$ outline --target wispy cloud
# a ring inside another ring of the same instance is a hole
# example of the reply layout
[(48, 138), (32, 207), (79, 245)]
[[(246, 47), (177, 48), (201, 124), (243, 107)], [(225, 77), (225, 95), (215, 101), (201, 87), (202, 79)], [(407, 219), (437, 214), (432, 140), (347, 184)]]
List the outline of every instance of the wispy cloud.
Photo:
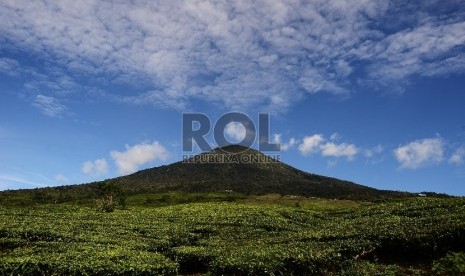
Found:
[(140, 166), (155, 160), (166, 160), (169, 154), (165, 147), (164, 147), (157, 141), (150, 144), (148, 143), (143, 143), (132, 146), (126, 145), (126, 151), (121, 152), (117, 151), (113, 151), (110, 153), (115, 162), (118, 169), (119, 174), (124, 175), (132, 173), (136, 171)]
[(278, 133), (277, 134), (273, 134), (273, 143), (276, 144), (280, 144), (281, 148), (282, 151), (286, 151), (292, 148), (297, 145), (299, 141), (293, 137), (288, 140), (288, 142), (284, 142), (281, 140), (282, 134)]
[(59, 182), (63, 184), (69, 184), (70, 181), (69, 180), (67, 177), (61, 174), (59, 174), (55, 176), (54, 179)]
[(19, 72), (20, 68), (20, 65), (16, 60), (8, 58), (0, 58), (0, 73), (5, 74), (11, 76), (17, 76)]
[(61, 117), (67, 110), (66, 106), (62, 104), (56, 99), (53, 97), (46, 96), (42, 95), (37, 95), (32, 104), (33, 106), (37, 108), (44, 114), (50, 117)]
[[(21, 177), (8, 175), (0, 175), (0, 180), (5, 181), (16, 184), (25, 185), (29, 187), (43, 187), (46, 185), (45, 184), (33, 181), (28, 180)], [(9, 188), (15, 188), (14, 185), (6, 185), (8, 189)]]
[(82, 166), (81, 171), (85, 174), (89, 175), (98, 176), (103, 175), (108, 173), (108, 165), (107, 161), (103, 158), (102, 159), (98, 159), (94, 161), (86, 161)]
[(426, 77), (446, 75), (454, 72), (459, 73), (465, 72), (465, 57), (461, 49), (465, 42), (464, 29), (465, 31), (465, 22), (438, 22), (428, 19), (426, 23), (388, 36), (380, 42), (380, 47), (384, 48), (383, 52), (376, 55), (376, 62), (369, 66), (370, 73), (369, 74), (372, 78), (379, 79), (386, 84), (391, 85), (398, 81), (408, 81), (410, 76), (414, 75), (418, 75)]
[(464, 163), (465, 157), (465, 146), (462, 146), (457, 149), (456, 149), (452, 155), (449, 159), (449, 163), (459, 165)]
[(393, 151), (394, 154), (397, 160), (400, 164), (401, 168), (410, 169), (415, 169), (429, 165), (437, 164), (443, 161), (444, 151), (444, 144), (441, 138), (428, 138), (414, 141), (402, 146), (400, 146)]
[[(460, 1), (359, 1), (318, 0), (306, 1), (164, 1), (108, 2), (107, 1), (79, 1), (79, 7), (72, 1), (39, 2), (8, 1), (0, 4), (0, 39), (7, 39), (17, 50), (41, 54), (45, 60), (53, 58), (57, 68), (65, 68), (73, 74), (104, 78), (102, 83), (119, 82), (131, 85), (136, 92), (132, 95), (118, 98), (127, 102), (184, 108), (188, 107), (193, 99), (222, 104), (229, 108), (248, 108), (260, 106), (264, 109), (283, 111), (307, 94), (321, 93), (348, 94), (360, 83), (386, 87), (407, 83), (412, 75), (433, 76), (464, 72), (465, 14)], [(0, 60), (0, 69), (15, 66), (15, 61)]]
[(4, 164), (0, 164), (0, 187), (3, 185), (5, 189), (10, 189), (32, 188), (50, 186), (54, 181), (54, 180), (41, 173), (36, 172), (17, 167)]
[(380, 154), (384, 151), (384, 147), (381, 145), (376, 145), (378, 146), (369, 149), (365, 149), (364, 152), (364, 156), (367, 158), (371, 158), (378, 154)]

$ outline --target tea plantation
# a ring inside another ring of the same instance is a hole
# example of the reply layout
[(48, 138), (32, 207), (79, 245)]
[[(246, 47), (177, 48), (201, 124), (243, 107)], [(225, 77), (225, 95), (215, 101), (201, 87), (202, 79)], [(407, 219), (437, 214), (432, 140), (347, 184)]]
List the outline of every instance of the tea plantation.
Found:
[(66, 203), (62, 204), (35, 204), (27, 206), (12, 206), (0, 205), (0, 275), (248, 275), (458, 275), (465, 272), (465, 238), (465, 198), (411, 198), (378, 203), (333, 200), (275, 197), (266, 197), (242, 197), (238, 200), (197, 202), (179, 204), (153, 205), (129, 203), (125, 209), (117, 209), (113, 212), (101, 212), (90, 206)]

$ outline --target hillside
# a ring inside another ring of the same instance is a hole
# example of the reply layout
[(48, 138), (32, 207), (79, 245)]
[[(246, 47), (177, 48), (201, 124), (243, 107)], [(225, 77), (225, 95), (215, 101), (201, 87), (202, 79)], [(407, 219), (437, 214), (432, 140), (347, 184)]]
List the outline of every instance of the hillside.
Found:
[[(94, 198), (98, 196), (102, 184), (111, 183), (121, 187), (128, 195), (170, 192), (200, 193), (209, 192), (232, 192), (249, 195), (254, 194), (258, 195), (272, 193), (284, 195), (298, 195), (302, 196), (340, 199), (373, 200), (411, 196), (410, 193), (379, 190), (347, 181), (305, 172), (269, 157), (258, 151), (240, 146), (229, 146), (224, 148), (218, 148), (191, 158), (186, 162), (181, 161), (168, 165), (142, 170), (133, 174), (103, 181), (85, 184), (37, 189), (31, 190), (7, 191), (0, 193), (0, 198), (7, 198), (12, 194), (19, 198), (23, 196), (33, 197), (35, 201), (53, 202), (64, 202), (77, 199)], [(250, 162), (242, 162), (245, 158)]]
[[(404, 194), (390, 191), (382, 191), (350, 182), (309, 173), (299, 170), (265, 155), (258, 151), (238, 146), (229, 146), (224, 148), (218, 148), (210, 152), (193, 157), (186, 162), (179, 162), (169, 165), (143, 170), (127, 176), (116, 178), (115, 182), (124, 187), (129, 194), (138, 193), (147, 193), (173, 191), (192, 192), (207, 192), (230, 191), (247, 194), (260, 194), (273, 193), (331, 198), (360, 199), (371, 199), (402, 195)], [(246, 163), (240, 161), (244, 159), (251, 161)], [(219, 163), (226, 158), (227, 162)], [(207, 160), (214, 162), (205, 162)]]

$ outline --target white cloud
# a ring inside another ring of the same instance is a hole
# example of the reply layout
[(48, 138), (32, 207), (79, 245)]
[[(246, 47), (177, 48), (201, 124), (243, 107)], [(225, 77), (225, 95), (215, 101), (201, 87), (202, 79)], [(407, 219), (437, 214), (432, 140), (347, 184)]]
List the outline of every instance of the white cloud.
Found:
[[(239, 109), (260, 107), (277, 111), (284, 110), (307, 94), (326, 92), (345, 95), (359, 83), (367, 82), (385, 86), (398, 83), (403, 84), (413, 75), (433, 76), (465, 72), (465, 56), (461, 48), (465, 43), (465, 25), (464, 14), (460, 12), (443, 13), (443, 10), (459, 11), (463, 4), (459, 1), (388, 1), (346, 1), (332, 0), (292, 1), (135, 1), (84, 1), (1, 1), (0, 9), (0, 40), (8, 41), (16, 51), (27, 52), (47, 60), (52, 57), (57, 65), (49, 71), (64, 67), (74, 74), (103, 77), (104, 82), (129, 83), (135, 94), (125, 97), (113, 96), (128, 103), (153, 104), (181, 109), (188, 107), (192, 101), (201, 100), (212, 103), (219, 103), (231, 109)], [(61, 90), (60, 85), (77, 85), (71, 80), (67, 84), (52, 80), (27, 83), (32, 87), (50, 87), (54, 90)], [(13, 60), (0, 59), (0, 70), (14, 72), (18, 66)], [(47, 114), (58, 114), (52, 108)], [(450, 9), (437, 9), (445, 5)]]
[(32, 105), (37, 108), (44, 114), (50, 117), (60, 117), (67, 109), (63, 104), (59, 103), (59, 101), (53, 97), (50, 97), (42, 95), (37, 95)]
[(465, 155), (465, 146), (462, 146), (455, 150), (455, 151), (451, 157), (450, 157), (448, 161), (453, 164), (459, 165), (464, 163)]
[(274, 133), (276, 134), (273, 134), (273, 143), (278, 144), (278, 143), (280, 144), (282, 143), (281, 138), (282, 135), (278, 133)]
[(324, 141), (323, 135), (319, 134), (314, 134), (316, 135), (308, 136), (304, 137), (302, 142), (298, 147), (300, 152), (304, 155), (308, 155), (309, 153), (313, 153), (319, 151), (321, 143)]
[(465, 65), (458, 62), (465, 61), (463, 54), (455, 53), (454, 49), (465, 44), (465, 22), (444, 22), (442, 25), (437, 22), (426, 22), (424, 24), (398, 32), (387, 37), (381, 42), (385, 50), (377, 56), (381, 61), (371, 66), (374, 70), (371, 74), (376, 77), (392, 79), (404, 79), (412, 74), (416, 74), (426, 76), (443, 75), (453, 71), (464, 72)]
[(444, 147), (443, 142), (441, 138), (428, 138), (414, 141), (403, 146), (400, 146), (393, 151), (397, 160), (400, 164), (402, 168), (410, 169), (414, 169), (429, 165), (436, 164), (440, 163), (443, 159), (444, 151)]
[(298, 141), (294, 138), (290, 138), (290, 140), (286, 143), (281, 144), (281, 150), (286, 151), (295, 146), (296, 144), (297, 146)]
[(336, 144), (332, 142), (329, 142), (322, 145), (321, 146), (321, 152), (323, 156), (332, 157), (345, 157), (349, 160), (351, 160), (357, 155), (358, 151), (357, 147), (355, 145), (351, 144), (342, 143), (340, 144)]
[(282, 142), (281, 137), (283, 135), (279, 134), (273, 134), (273, 143), (275, 144), (279, 144), (281, 145), (281, 149), (282, 151), (286, 151), (298, 144), (298, 142), (294, 137), (290, 138), (288, 142), (286, 143)]
[[(303, 141), (299, 146), (299, 150), (302, 155), (307, 155), (310, 153), (319, 153), (325, 157), (345, 157), (349, 160), (353, 160), (360, 150), (353, 144), (341, 143), (338, 144), (333, 141), (340, 138), (334, 134), (330, 136), (330, 140), (328, 142), (322, 134), (314, 134), (316, 135), (308, 136), (304, 137)], [(334, 161), (333, 165), (337, 164)]]
[(241, 123), (237, 122), (232, 122), (228, 124), (227, 124), (224, 130), (225, 134), (231, 139), (231, 142), (236, 143), (242, 141), (246, 136), (246, 128)]
[(146, 143), (139, 144), (132, 146), (126, 145), (126, 151), (122, 152), (115, 151), (111, 151), (111, 155), (114, 160), (116, 165), (118, 169), (119, 174), (123, 175), (132, 173), (137, 171), (138, 167), (152, 161), (157, 160), (167, 160), (169, 152), (157, 141), (150, 144)]
[(93, 161), (88, 161), (84, 163), (81, 169), (82, 172), (89, 175), (93, 175), (97, 176), (102, 175), (108, 173), (108, 165), (107, 161), (103, 158), (102, 159), (98, 159), (92, 162)]

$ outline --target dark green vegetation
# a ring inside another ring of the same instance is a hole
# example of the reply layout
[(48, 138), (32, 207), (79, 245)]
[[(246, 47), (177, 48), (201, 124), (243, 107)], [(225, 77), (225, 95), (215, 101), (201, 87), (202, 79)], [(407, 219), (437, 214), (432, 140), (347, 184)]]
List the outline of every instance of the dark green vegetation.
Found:
[(211, 202), (175, 204), (163, 206), (163, 196), (174, 198), (184, 198), (182, 194), (170, 193), (163, 195), (132, 196), (128, 198), (126, 210), (117, 208), (114, 212), (99, 212), (95, 208), (70, 204), (38, 204), (27, 207), (0, 207), (0, 275), (150, 275), (154, 274), (169, 275), (183, 274), (286, 275), (330, 274), (337, 275), (423, 275), (435, 273), (446, 275), (464, 272), (464, 253), (448, 253), (465, 251), (465, 198), (411, 198), (381, 203), (373, 203), (344, 200), (310, 199), (301, 197), (272, 195), (258, 196), (232, 196), (228, 194), (193, 194), (191, 199)]
[(237, 146), (230, 146), (223, 149), (216, 149), (211, 152), (195, 157), (199, 159), (208, 155), (218, 159), (226, 154), (223, 150), (227, 150), (227, 156), (234, 157), (231, 161), (240, 160), (244, 156), (255, 157), (259, 160), (267, 159), (271, 162), (262, 162), (240, 163), (233, 162), (225, 163), (187, 163), (179, 162), (169, 165), (143, 170), (130, 175), (100, 182), (70, 186), (54, 187), (31, 190), (9, 191), (0, 193), (0, 201), (6, 201), (20, 205), (27, 205), (33, 202), (50, 203), (62, 203), (66, 202), (83, 203), (102, 198), (102, 191), (108, 186), (118, 186), (125, 194), (130, 195), (176, 192), (191, 193), (205, 193), (231, 191), (246, 195), (260, 195), (274, 193), (285, 195), (297, 195), (309, 197), (378, 201), (395, 198), (411, 197), (411, 193), (379, 190), (351, 182), (304, 172), (283, 163), (274, 160), (255, 150)]
[[(0, 192), (0, 275), (199, 275), (203, 274), (224, 275), (396, 275), (459, 275), (465, 271), (465, 200), (430, 193), (423, 197), (401, 192), (382, 191), (345, 181), (303, 172), (282, 163), (272, 162), (240, 163), (179, 163), (146, 170), (127, 176), (95, 183), (63, 187)], [(264, 159), (263, 153), (239, 147), (228, 147), (229, 155), (240, 159), (246, 154)], [(224, 151), (218, 149), (210, 153), (210, 157), (220, 158)]]
[[(180, 162), (169, 165), (151, 169), (143, 170), (131, 175), (115, 179), (117, 183), (121, 185), (130, 193), (146, 193), (171, 191), (196, 192), (210, 192), (230, 190), (244, 194), (266, 194), (271, 193), (288, 194), (328, 198), (351, 199), (376, 199), (403, 196), (407, 193), (387, 191), (382, 191), (350, 182), (328, 177), (321, 176), (304, 172), (285, 164), (266, 157), (263, 153), (238, 146), (230, 146), (226, 149), (233, 160), (242, 160), (244, 156), (251, 156), (261, 160), (268, 159), (269, 162), (238, 163), (234, 162), (222, 163), (186, 163)], [(203, 156), (207, 155), (218, 160), (225, 155), (223, 149), (217, 149), (209, 153), (200, 155), (195, 158), (201, 161)]]

